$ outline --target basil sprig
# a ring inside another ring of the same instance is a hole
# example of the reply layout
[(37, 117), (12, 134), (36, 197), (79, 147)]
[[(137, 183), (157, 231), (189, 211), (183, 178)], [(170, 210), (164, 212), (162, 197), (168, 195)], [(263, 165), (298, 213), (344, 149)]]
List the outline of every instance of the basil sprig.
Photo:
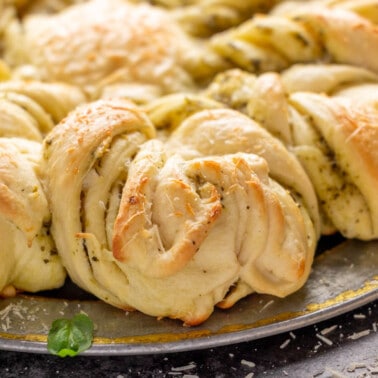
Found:
[(88, 349), (92, 345), (94, 325), (91, 319), (86, 314), (81, 313), (76, 315), (71, 319), (58, 319), (53, 322), (50, 330), (48, 336), (47, 348), (50, 353), (61, 357), (65, 357), (69, 356), (72, 357)]

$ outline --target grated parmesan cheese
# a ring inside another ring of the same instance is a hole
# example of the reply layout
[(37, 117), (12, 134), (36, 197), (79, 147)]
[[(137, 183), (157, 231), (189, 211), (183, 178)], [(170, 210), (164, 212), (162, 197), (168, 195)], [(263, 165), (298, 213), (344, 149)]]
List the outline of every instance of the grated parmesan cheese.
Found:
[(243, 359), (241, 361), (242, 366), (243, 365), (245, 365), (252, 368), (253, 367), (257, 366), (256, 365), (254, 362)]
[(27, 312), (27, 308), (19, 303), (15, 304), (13, 303), (9, 303), (5, 308), (0, 311), (0, 319), (2, 322), (1, 327), (5, 332), (9, 330), (12, 326), (11, 318), (15, 316), (16, 316), (22, 320), (26, 319), (23, 313), (26, 314)]
[(287, 347), (291, 340), (292, 339), (288, 339), (286, 340), (280, 345), (280, 349), (283, 349)]
[(333, 326), (325, 328), (324, 329), (320, 331), (320, 334), (324, 336), (329, 334), (333, 332), (338, 326), (337, 325), (333, 325)]
[(316, 337), (324, 343), (330, 346), (334, 344), (333, 343), (331, 340), (324, 336), (318, 333), (317, 332)]
[(188, 370), (192, 369), (196, 367), (196, 364), (193, 362), (192, 362), (189, 364), (184, 366), (178, 367), (172, 367), (171, 370), (175, 372), (179, 372)]
[(368, 329), (365, 330), (360, 332), (354, 333), (352, 335), (348, 336), (348, 339), (355, 340), (356, 340), (362, 337), (366, 336), (370, 334), (370, 330)]
[(267, 302), (259, 311), (260, 312), (262, 312), (272, 305), (274, 302), (274, 300), (271, 300)]
[(314, 346), (314, 351), (317, 352), (317, 351), (322, 345), (320, 342)]
[(347, 371), (350, 372), (355, 372), (356, 369), (359, 369), (366, 368), (366, 364), (360, 363), (355, 363), (351, 364), (351, 365), (347, 367)]
[(334, 369), (327, 368), (326, 371), (331, 374), (331, 377), (334, 378), (345, 378), (345, 375), (338, 371), (332, 370)]

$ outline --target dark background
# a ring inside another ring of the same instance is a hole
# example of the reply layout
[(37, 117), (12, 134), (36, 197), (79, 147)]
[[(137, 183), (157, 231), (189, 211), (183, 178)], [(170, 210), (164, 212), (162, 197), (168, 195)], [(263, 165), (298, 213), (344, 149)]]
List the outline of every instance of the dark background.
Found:
[[(0, 351), (0, 378), (21, 377), (106, 377), (113, 378), (136, 377), (181, 377), (185, 378), (206, 377), (296, 377), (301, 378), (312, 377), (321, 378), (362, 377), (378, 377), (378, 300), (348, 313), (305, 328), (254, 341), (222, 347), (180, 353), (128, 356), (110, 356), (104, 357), (82, 356), (61, 358), (50, 355)], [(320, 340), (318, 336), (325, 329), (337, 325), (333, 331), (325, 335), (331, 343)], [(364, 335), (368, 329), (370, 334)]]

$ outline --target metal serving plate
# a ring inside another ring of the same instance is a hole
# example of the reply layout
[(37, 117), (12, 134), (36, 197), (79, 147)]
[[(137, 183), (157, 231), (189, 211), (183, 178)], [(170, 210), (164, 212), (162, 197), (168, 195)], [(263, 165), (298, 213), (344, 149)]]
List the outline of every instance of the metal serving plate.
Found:
[(279, 299), (271, 296), (254, 294), (240, 301), (231, 310), (216, 310), (207, 322), (197, 327), (183, 327), (180, 322), (168, 319), (158, 320), (138, 312), (126, 313), (94, 299), (66, 299), (64, 292), (57, 298), (34, 296), (21, 296), (0, 301), (0, 349), (25, 352), (47, 353), (47, 334), (53, 320), (64, 317), (71, 317), (82, 310), (91, 317), (96, 326), (95, 338), (92, 347), (83, 354), (90, 355), (128, 355), (185, 351), (219, 346), (257, 339), (303, 327), (341, 314), (378, 299), (378, 242), (347, 241), (318, 255), (315, 261), (311, 275), (305, 287), (287, 298)]

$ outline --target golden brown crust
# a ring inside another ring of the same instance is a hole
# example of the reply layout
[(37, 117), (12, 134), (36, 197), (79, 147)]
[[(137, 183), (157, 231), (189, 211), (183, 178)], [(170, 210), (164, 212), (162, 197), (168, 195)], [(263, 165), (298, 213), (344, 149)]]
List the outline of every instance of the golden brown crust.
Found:
[[(142, 111), (128, 102), (120, 100), (100, 101), (80, 107), (57, 126), (45, 141), (46, 185), (53, 218), (53, 234), (64, 263), (74, 282), (110, 304), (122, 308), (134, 308), (152, 316), (180, 319), (187, 325), (198, 325), (209, 317), (217, 303), (230, 306), (243, 296), (253, 291), (285, 296), (302, 286), (309, 275), (317, 238), (317, 221), (315, 197), (299, 164), (280, 143), (245, 116), (231, 110), (215, 109), (192, 115), (180, 125), (166, 142), (156, 140), (152, 126)], [(288, 175), (278, 174), (279, 166), (271, 167), (275, 176), (283, 178), (281, 185), (270, 176), (269, 165), (285, 157)], [(200, 143), (207, 131), (219, 137), (208, 150)], [(287, 189), (297, 182), (298, 203)], [(181, 136), (187, 133), (186, 126), (191, 128), (193, 138), (181, 143)], [(231, 297), (226, 295), (234, 284), (238, 288)], [(225, 146), (222, 133), (229, 138)]]
[[(222, 208), (220, 196), (215, 187), (209, 187), (204, 198), (199, 197), (193, 188), (179, 177), (172, 177), (167, 185), (166, 190), (172, 199), (184, 196), (181, 200), (185, 204), (184, 208), (175, 210), (175, 215), (181, 220), (185, 218), (182, 229), (178, 231), (174, 245), (168, 249), (155, 254), (153, 244), (148, 248), (137, 251), (131, 242), (141, 236), (146, 239), (153, 238), (156, 230), (151, 227), (151, 215), (148, 210), (151, 206), (152, 200), (152, 194), (156, 185), (157, 165), (161, 165), (163, 159), (159, 156), (154, 156), (154, 147), (149, 147), (152, 152), (148, 151), (149, 159), (142, 159), (142, 164), (134, 163), (133, 169), (130, 173), (126, 187), (123, 192), (118, 215), (114, 225), (113, 244), (113, 254), (117, 260), (142, 270), (146, 276), (162, 277), (176, 273), (186, 265), (197, 251), (213, 224), (221, 214)], [(205, 166), (212, 166), (220, 173), (220, 168), (219, 164), (204, 161)], [(201, 164), (197, 163), (193, 168), (200, 176)], [(158, 252), (159, 246), (155, 251)]]

